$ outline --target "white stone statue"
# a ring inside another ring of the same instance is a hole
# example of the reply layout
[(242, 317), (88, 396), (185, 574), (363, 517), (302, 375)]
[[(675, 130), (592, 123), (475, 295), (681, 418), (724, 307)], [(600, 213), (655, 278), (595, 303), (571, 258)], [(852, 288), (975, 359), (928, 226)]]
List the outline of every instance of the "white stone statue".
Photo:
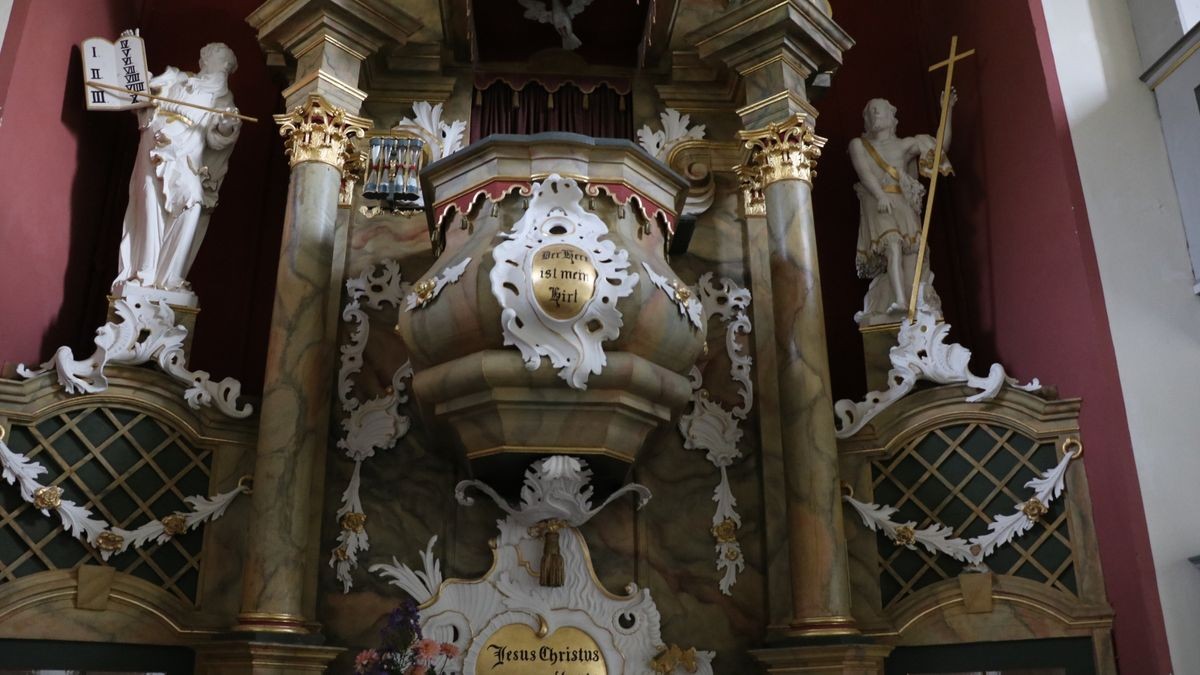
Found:
[[(917, 176), (931, 176), (935, 138), (928, 135), (897, 137), (896, 108), (884, 99), (871, 99), (863, 110), (865, 133), (849, 143), (849, 154), (860, 180), (854, 187), (860, 201), (860, 217), (856, 261), (858, 277), (872, 280), (861, 311), (855, 318), (862, 326), (898, 322), (907, 311), (914, 277), (922, 224), (921, 216), (926, 192)], [(918, 302), (923, 308), (940, 315), (940, 300), (933, 288), (927, 250)], [(942, 153), (949, 147), (951, 137), (951, 113), (958, 96), (951, 90)], [(944, 153), (939, 167), (943, 176), (953, 172)]]
[(227, 80), (238, 64), (232, 50), (223, 43), (210, 43), (200, 50), (200, 74), (185, 73), (171, 66), (148, 82), (152, 94), (192, 104), (184, 105), (157, 100), (150, 106), (137, 110), (141, 138), (130, 187), (119, 257), (119, 273), (113, 284), (114, 295), (156, 298), (180, 305), (195, 306), (195, 299), (185, 278), (195, 258), (228, 167), (229, 156), (241, 130), (238, 118), (193, 107), (202, 106), (219, 110), (235, 111)]

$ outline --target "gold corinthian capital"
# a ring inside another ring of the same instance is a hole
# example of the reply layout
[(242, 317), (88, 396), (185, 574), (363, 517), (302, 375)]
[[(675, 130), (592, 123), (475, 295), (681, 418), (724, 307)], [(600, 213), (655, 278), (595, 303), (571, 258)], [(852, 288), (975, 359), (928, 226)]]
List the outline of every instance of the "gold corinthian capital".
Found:
[(751, 163), (744, 165), (738, 165), (733, 168), (739, 180), (739, 185), (742, 195), (745, 216), (765, 216), (766, 210), (760, 168), (755, 164)]
[(816, 175), (815, 166), (827, 139), (815, 135), (807, 118), (800, 113), (782, 122), (772, 123), (763, 129), (740, 131), (739, 136), (752, 157), (748, 163), (757, 168), (762, 190), (775, 182), (783, 180), (800, 180), (811, 184)]
[(280, 129), (280, 134), (285, 137), (285, 151), (292, 167), (304, 162), (319, 162), (331, 165), (342, 173), (348, 160), (352, 161), (357, 153), (353, 146), (353, 139), (362, 137), (373, 124), (368, 119), (349, 114), (345, 110), (330, 104), (318, 94), (311, 94), (305, 103), (294, 108), (287, 113), (273, 116)]

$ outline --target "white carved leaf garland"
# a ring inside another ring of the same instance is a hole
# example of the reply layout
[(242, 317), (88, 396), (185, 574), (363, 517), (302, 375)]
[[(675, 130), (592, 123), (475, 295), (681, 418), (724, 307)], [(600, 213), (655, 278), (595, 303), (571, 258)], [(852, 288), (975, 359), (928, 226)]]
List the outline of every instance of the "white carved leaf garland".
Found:
[(386, 305), (398, 308), (403, 294), (399, 264), (393, 260), (386, 260), (376, 269), (368, 269), (358, 277), (346, 280), (348, 300), (343, 312), (343, 320), (353, 323), (347, 344), (342, 346), (337, 388), (344, 414), (341, 425), (345, 433), (337, 444), (355, 464), (351, 477), (341, 497), (341, 505), (336, 513), (340, 528), (337, 546), (332, 550), (329, 563), (347, 593), (353, 585), (352, 571), (358, 567), (358, 555), (369, 548), (369, 537), (365, 527), (366, 517), (360, 494), (362, 462), (375, 455), (376, 451), (389, 449), (410, 430), (411, 420), (399, 412), (399, 405), (407, 400), (405, 379), (413, 377), (411, 363), (406, 361), (393, 374), (391, 385), (384, 394), (362, 403), (353, 393), (353, 376), (362, 371), (363, 355), (370, 335), (369, 318), (363, 308), (381, 309)]
[(712, 273), (706, 273), (698, 280), (699, 295), (706, 325), (713, 316), (720, 317), (726, 326), (725, 343), (731, 366), (730, 376), (739, 386), (740, 404), (729, 411), (711, 399), (708, 391), (703, 388), (703, 378), (699, 367), (693, 367), (690, 376), (693, 391), (692, 408), (680, 418), (679, 429), (684, 438), (684, 448), (705, 450), (707, 460), (719, 469), (721, 478), (712, 498), (717, 505), (712, 521), (712, 534), (716, 542), (716, 567), (723, 575), (719, 585), (722, 594), (731, 595), (732, 586), (745, 564), (740, 545), (736, 537), (741, 521), (728, 479), (727, 468), (742, 455), (737, 446), (743, 434), (739, 424), (748, 414), (753, 404), (753, 387), (750, 377), (751, 357), (744, 353), (738, 336), (751, 333), (751, 325), (747, 312), (751, 297), (750, 292), (729, 279), (722, 279), (719, 286), (712, 283)]
[(155, 519), (134, 530), (127, 530), (110, 525), (107, 521), (93, 517), (90, 509), (62, 498), (63, 490), (57, 486), (44, 486), (36, 479), (47, 471), (44, 466), (10, 449), (0, 432), (0, 478), (17, 486), (24, 501), (31, 504), (48, 518), (53, 510), (59, 518), (66, 533), (96, 548), (104, 561), (131, 548), (140, 548), (152, 540), (160, 544), (173, 536), (193, 529), (203, 523), (221, 517), (230, 504), (238, 495), (249, 492), (250, 486), (243, 484), (247, 477), (235, 488), (211, 498), (191, 495), (183, 500), (192, 507), (188, 512), (172, 514), (163, 519)]
[(163, 372), (187, 386), (183, 397), (193, 409), (213, 405), (223, 413), (233, 418), (244, 418), (253, 413), (253, 407), (247, 403), (239, 408), (237, 401), (241, 394), (241, 384), (231, 377), (213, 383), (208, 372), (187, 370), (184, 343), (187, 336), (187, 328), (175, 323), (174, 312), (167, 303), (157, 300), (120, 298), (113, 302), (118, 321), (109, 322), (97, 329), (96, 350), (88, 359), (76, 360), (69, 346), (59, 347), (52, 359), (31, 370), (21, 363), (16, 370), (22, 377), (29, 378), (54, 371), (60, 384), (68, 394), (88, 394), (104, 392), (109, 386), (104, 370), (108, 364), (138, 365), (153, 361)]
[(968, 540), (953, 537), (953, 529), (946, 525), (935, 522), (924, 528), (916, 528), (917, 522), (896, 523), (892, 518), (897, 507), (862, 502), (844, 494), (842, 499), (858, 513), (865, 526), (872, 530), (880, 532), (899, 545), (914, 549), (918, 543), (931, 553), (941, 553), (973, 566), (980, 566), (988, 555), (1026, 532), (1046, 513), (1049, 505), (1060, 496), (1064, 488), (1066, 471), (1070, 463), (1082, 455), (1082, 446), (1075, 438), (1064, 442), (1063, 456), (1055, 467), (1026, 482), (1025, 486), (1034, 490), (1033, 496), (1025, 502), (1016, 505), (1014, 513), (993, 517), (987, 533)]
[(970, 370), (971, 351), (956, 343), (945, 343), (949, 336), (950, 324), (938, 322), (937, 315), (926, 307), (917, 310), (915, 322), (902, 321), (897, 345), (890, 350), (889, 357), (892, 367), (888, 374), (888, 389), (883, 391), (870, 391), (861, 403), (846, 399), (840, 400), (834, 405), (839, 427), (836, 433), (838, 438), (848, 438), (856, 433), (881, 412), (913, 390), (920, 379), (941, 384), (961, 383), (980, 391), (966, 398), (967, 402), (979, 402), (993, 399), (1005, 384), (1027, 391), (1035, 391), (1041, 387), (1037, 378), (1025, 385), (1018, 384), (1016, 380), (1007, 376), (1003, 367), (997, 363), (992, 364), (987, 377), (976, 377)]
[[(394, 559), (391, 565), (375, 565), (370, 568), (422, 603), (421, 620), (423, 635), (439, 641), (452, 643), (460, 650), (449, 666), (449, 674), (483, 675), (474, 669), (487, 638), (503, 626), (521, 623), (542, 636), (552, 636), (559, 628), (572, 627), (584, 631), (597, 642), (607, 672), (635, 675), (655, 675), (655, 661), (670, 650), (661, 640), (661, 617), (648, 591), (629, 583), (624, 596), (612, 594), (597, 584), (583, 538), (573, 524), (560, 530), (560, 549), (565, 575), (561, 586), (541, 586), (537, 568), (543, 547), (534, 525), (559, 517), (570, 523), (583, 523), (601, 508), (591, 508), (590, 472), (582, 460), (563, 455), (536, 462), (526, 475), (519, 505), (511, 505), (479, 481), (461, 482), (456, 491), (461, 504), (472, 504), (465, 491), (473, 486), (493, 498), (507, 515), (497, 523), (500, 534), (494, 545), (495, 562), (487, 574), (479, 580), (442, 579), (440, 565), (432, 553), (435, 537), (422, 554), (420, 572)], [(712, 675), (713, 651), (687, 651), (694, 668), (678, 666), (664, 672)], [(642, 486), (625, 486), (646, 501), (650, 494)]]
[[(575, 180), (552, 174), (542, 182), (534, 184), (528, 209), (509, 231), (500, 235), (506, 240), (493, 249), (495, 264), (490, 273), (491, 291), (502, 308), (501, 320), (505, 345), (516, 345), (528, 369), (536, 370), (546, 356), (560, 376), (573, 388), (586, 390), (588, 375), (600, 373), (607, 362), (601, 343), (618, 338), (623, 321), (616, 303), (631, 294), (638, 281), (638, 274), (629, 272), (628, 252), (617, 249), (612, 241), (600, 239), (609, 232), (606, 224), (598, 217), (582, 208), (583, 191)], [(594, 292), (576, 316), (563, 319), (553, 317), (544, 310), (535, 298), (532, 268), (536, 257), (549, 247), (565, 247), (578, 251), (595, 271), (593, 276)]]

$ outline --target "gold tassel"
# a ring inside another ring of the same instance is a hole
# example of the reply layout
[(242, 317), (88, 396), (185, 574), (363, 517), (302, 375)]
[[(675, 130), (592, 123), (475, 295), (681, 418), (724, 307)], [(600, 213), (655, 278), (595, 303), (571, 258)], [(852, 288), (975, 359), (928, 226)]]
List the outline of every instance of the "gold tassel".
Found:
[(619, 102), (619, 111), (626, 111), (626, 103), (624, 95), (620, 95)]
[(519, 102), (519, 90), (513, 90), (512, 104), (514, 108), (519, 107), (520, 103)]
[(582, 98), (582, 106), (584, 110), (589, 110), (589, 94), (585, 92)]
[(547, 587), (562, 587), (565, 582), (565, 572), (564, 561), (559, 548), (559, 533), (555, 531), (548, 531), (544, 536), (544, 549), (540, 567), (540, 585)]
[(553, 92), (548, 92), (547, 105), (547, 109), (554, 109), (554, 96)]
[(482, 105), (482, 91), (478, 89), (475, 90), (474, 105), (478, 107)]
[(565, 564), (559, 546), (559, 530), (567, 526), (563, 520), (551, 519), (542, 522), (530, 528), (530, 534), (534, 536), (541, 536), (543, 540), (543, 553), (540, 564), (539, 583), (545, 587), (562, 587), (565, 582)]

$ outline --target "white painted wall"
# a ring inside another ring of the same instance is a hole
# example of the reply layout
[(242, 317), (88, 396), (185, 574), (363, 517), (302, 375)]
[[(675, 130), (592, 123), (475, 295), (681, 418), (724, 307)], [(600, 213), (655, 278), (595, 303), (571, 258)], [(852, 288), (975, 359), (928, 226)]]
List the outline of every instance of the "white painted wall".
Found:
[(1178, 11), (1182, 30), (1186, 32), (1200, 21), (1200, 0), (1177, 0)]
[[(1200, 530), (1194, 506), (1200, 479), (1200, 299), (1192, 294), (1192, 273), (1179, 207), (1153, 95), (1138, 79), (1141, 69), (1128, 6), (1124, 0), (1042, 0), (1051, 43), (1075, 149), (1111, 327), (1175, 674), (1200, 674), (1200, 572), (1186, 560), (1200, 553)], [(1134, 664), (1127, 664), (1126, 672), (1142, 674)]]
[(7, 26), (9, 21), (14, 0), (0, 0), (0, 49), (3, 48), (4, 39)]

